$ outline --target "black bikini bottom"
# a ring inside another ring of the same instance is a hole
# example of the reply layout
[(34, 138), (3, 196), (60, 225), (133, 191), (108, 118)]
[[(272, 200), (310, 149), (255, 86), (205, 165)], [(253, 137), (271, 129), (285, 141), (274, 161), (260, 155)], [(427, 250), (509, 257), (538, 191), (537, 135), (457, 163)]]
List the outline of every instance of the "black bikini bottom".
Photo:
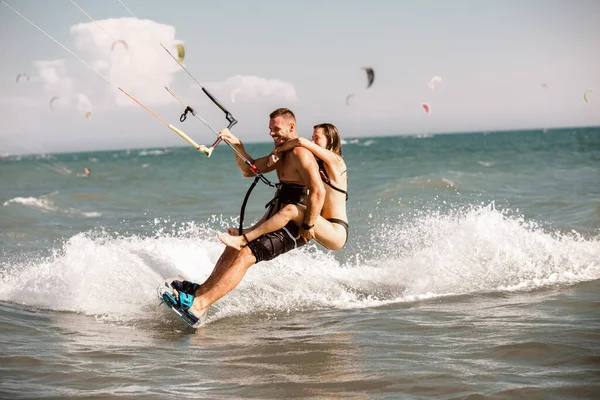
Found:
[(335, 218), (328, 218), (327, 221), (341, 225), (345, 228), (346, 232), (346, 239), (344, 243), (344, 245), (347, 241), (348, 240), (349, 226), (347, 222), (343, 220)]

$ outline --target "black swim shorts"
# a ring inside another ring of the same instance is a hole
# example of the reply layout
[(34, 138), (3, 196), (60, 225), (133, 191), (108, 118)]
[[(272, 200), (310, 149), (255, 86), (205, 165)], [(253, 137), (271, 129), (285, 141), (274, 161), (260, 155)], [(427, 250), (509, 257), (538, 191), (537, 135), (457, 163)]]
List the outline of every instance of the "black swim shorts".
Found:
[(299, 229), (291, 220), (283, 229), (268, 233), (251, 242), (247, 245), (250, 249), (258, 262), (271, 260), (295, 248), (303, 246), (307, 243), (303, 238), (295, 239), (298, 235)]

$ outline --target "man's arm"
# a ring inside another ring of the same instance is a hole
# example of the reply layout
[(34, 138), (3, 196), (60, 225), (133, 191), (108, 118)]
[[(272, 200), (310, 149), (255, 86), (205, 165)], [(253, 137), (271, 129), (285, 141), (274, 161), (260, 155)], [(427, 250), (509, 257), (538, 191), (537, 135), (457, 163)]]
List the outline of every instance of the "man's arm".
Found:
[(300, 137), (293, 139), (289, 140), (282, 145), (276, 148), (280, 152), (285, 152), (299, 146), (303, 147), (311, 151), (314, 155), (325, 163), (333, 166), (342, 161), (342, 157), (331, 151), (317, 145), (307, 138)]
[(236, 155), (236, 162), (239, 169), (241, 170), (244, 177), (253, 177), (255, 174), (240, 156), (240, 155), (254, 164), (262, 174), (273, 171), (276, 165), (268, 166), (269, 156), (265, 156), (254, 160), (245, 150), (242, 142), (227, 129), (223, 129), (218, 136), (232, 145), (237, 152)]
[[(319, 169), (316, 161), (312, 153), (306, 149), (298, 147), (291, 151), (293, 155), (297, 160), (296, 168), (306, 185), (309, 191), (306, 207), (305, 217), (303, 223), (310, 226), (314, 225), (321, 212), (325, 198), (325, 189), (319, 173)], [(301, 226), (300, 235), (306, 238), (314, 238), (314, 230), (310, 229), (311, 233), (307, 232), (308, 237), (304, 235), (302, 227)]]

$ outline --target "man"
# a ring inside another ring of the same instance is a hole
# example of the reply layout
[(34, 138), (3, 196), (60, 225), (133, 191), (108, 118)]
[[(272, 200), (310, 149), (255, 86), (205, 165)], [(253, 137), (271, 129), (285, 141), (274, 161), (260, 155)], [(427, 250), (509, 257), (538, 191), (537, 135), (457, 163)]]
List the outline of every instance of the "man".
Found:
[[(319, 167), (312, 153), (303, 147), (295, 147), (294, 149), (283, 154), (278, 162), (271, 166), (268, 155), (254, 160), (254, 164), (262, 174), (275, 170), (280, 181), (277, 194), (266, 217), (268, 220), (283, 204), (306, 204), (304, 223), (298, 228), (292, 221), (282, 229), (265, 235), (251, 242), (240, 250), (230, 247), (226, 247), (207, 280), (202, 285), (180, 282), (173, 286), (178, 290), (195, 295), (190, 311), (197, 319), (204, 315), (208, 307), (236, 287), (242, 279), (249, 267), (258, 262), (270, 260), (295, 248), (302, 246), (315, 237), (314, 224), (321, 212), (325, 196), (325, 189), (319, 173)], [(296, 121), (293, 112), (286, 108), (280, 108), (270, 113), (269, 130), (275, 146), (280, 146), (289, 140), (297, 138)], [(242, 143), (225, 128), (218, 136), (233, 145), (239, 153), (248, 160), (253, 160), (245, 150)], [(245, 177), (251, 177), (255, 175), (244, 161), (236, 154), (236, 162)]]

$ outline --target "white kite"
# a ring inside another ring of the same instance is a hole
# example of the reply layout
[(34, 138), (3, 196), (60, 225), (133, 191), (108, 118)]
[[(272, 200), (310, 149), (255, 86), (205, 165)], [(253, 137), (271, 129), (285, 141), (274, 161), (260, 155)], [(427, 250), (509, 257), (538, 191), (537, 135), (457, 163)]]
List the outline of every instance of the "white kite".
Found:
[(442, 78), (438, 76), (435, 76), (431, 78), (428, 83), (428, 87), (431, 89), (433, 89), (435, 88), (435, 84), (442, 81)]
[(594, 90), (593, 89), (589, 89), (585, 91), (583, 95), (583, 99), (586, 104), (589, 104), (591, 100), (590, 99), (588, 95), (589, 94), (594, 92)]

